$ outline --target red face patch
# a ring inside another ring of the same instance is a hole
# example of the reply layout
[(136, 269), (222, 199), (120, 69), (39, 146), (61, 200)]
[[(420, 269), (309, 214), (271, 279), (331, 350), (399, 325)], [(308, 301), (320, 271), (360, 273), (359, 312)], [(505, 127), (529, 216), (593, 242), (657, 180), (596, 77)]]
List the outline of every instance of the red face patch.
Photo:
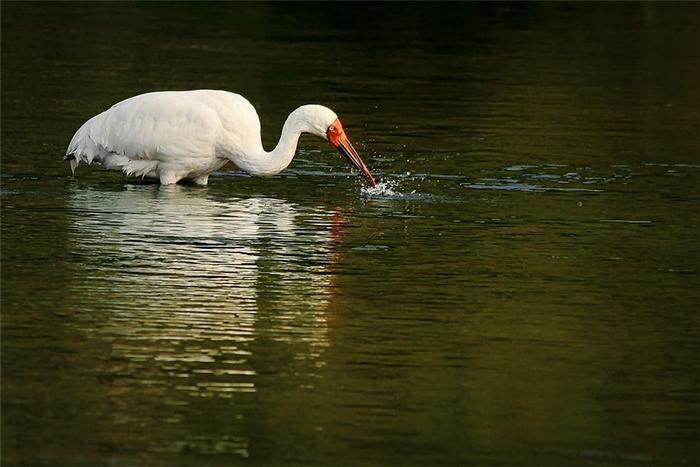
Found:
[(344, 132), (342, 125), (339, 119), (336, 119), (328, 128), (326, 133), (328, 139), (330, 143), (337, 147), (340, 143), (340, 138), (343, 136)]

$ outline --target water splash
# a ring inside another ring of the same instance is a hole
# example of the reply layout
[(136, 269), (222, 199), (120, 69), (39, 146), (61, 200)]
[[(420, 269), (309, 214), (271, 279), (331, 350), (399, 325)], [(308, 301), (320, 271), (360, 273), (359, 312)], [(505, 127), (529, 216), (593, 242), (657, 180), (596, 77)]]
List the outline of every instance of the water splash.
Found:
[(405, 195), (398, 191), (398, 186), (399, 182), (396, 180), (391, 180), (387, 181), (381, 180), (375, 187), (363, 186), (361, 191), (363, 195), (370, 198), (401, 198)]

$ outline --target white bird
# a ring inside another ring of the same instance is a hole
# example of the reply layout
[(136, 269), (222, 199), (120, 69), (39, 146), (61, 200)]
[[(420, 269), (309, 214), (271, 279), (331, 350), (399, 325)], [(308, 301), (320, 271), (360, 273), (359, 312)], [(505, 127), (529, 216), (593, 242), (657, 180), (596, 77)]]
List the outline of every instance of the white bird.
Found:
[(348, 139), (340, 121), (333, 111), (321, 105), (303, 105), (292, 112), (285, 121), (279, 141), (271, 152), (265, 151), (261, 142), (260, 120), (254, 107), (242, 95), (218, 90), (155, 92), (138, 95), (122, 101), (85, 122), (74, 135), (68, 147), (64, 160), (69, 161), (73, 173), (79, 162), (98, 163), (107, 169), (120, 170), (129, 175), (159, 179), (161, 184), (168, 185), (186, 179), (200, 185), (206, 185), (210, 174), (230, 161), (243, 170), (253, 175), (272, 176), (283, 170), (292, 162), (301, 133), (310, 133), (326, 139), (339, 150), (372, 186), (376, 185), (374, 178)]

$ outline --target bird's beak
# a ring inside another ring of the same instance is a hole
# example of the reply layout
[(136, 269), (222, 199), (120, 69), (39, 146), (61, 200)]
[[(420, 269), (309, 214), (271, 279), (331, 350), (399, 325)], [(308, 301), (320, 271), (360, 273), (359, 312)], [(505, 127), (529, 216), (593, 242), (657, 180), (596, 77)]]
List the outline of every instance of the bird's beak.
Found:
[(344, 133), (339, 137), (339, 143), (337, 146), (339, 150), (350, 162), (356, 169), (360, 171), (372, 188), (376, 186), (376, 181), (365, 164)]
[(343, 154), (356, 169), (360, 171), (372, 188), (376, 186), (376, 181), (363, 161), (345, 134), (339, 120), (336, 120), (332, 126), (328, 128), (327, 135), (329, 140), (333, 145), (337, 147), (341, 154)]

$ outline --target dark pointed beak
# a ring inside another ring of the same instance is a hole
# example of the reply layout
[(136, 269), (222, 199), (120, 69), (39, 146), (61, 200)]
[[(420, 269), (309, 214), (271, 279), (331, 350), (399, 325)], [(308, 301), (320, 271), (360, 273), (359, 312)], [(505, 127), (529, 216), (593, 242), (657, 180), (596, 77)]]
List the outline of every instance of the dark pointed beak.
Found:
[(372, 188), (376, 186), (376, 181), (365, 164), (344, 133), (342, 133), (337, 139), (337, 148), (349, 161), (357, 170), (359, 170)]

